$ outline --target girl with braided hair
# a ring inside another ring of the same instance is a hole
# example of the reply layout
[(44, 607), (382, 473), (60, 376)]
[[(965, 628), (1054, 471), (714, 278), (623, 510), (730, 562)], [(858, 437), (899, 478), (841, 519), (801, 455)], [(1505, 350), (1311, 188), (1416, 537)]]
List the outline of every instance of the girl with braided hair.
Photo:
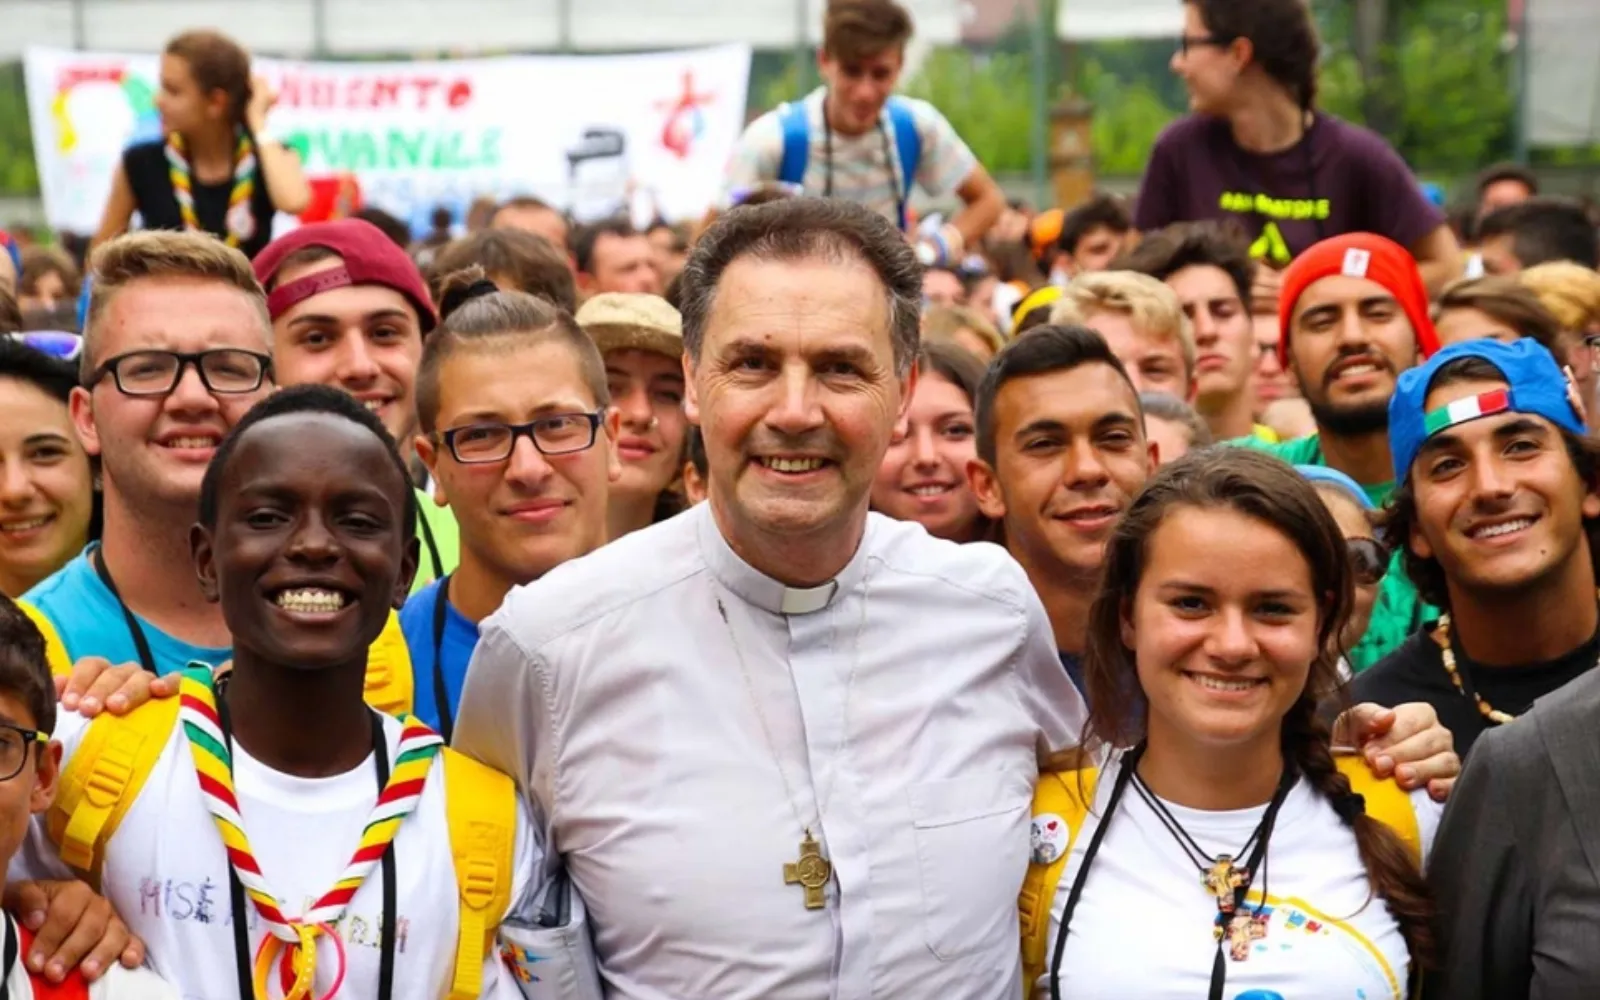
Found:
[(1086, 667), (1090, 713), (1083, 744), (1099, 768), (1046, 774), (1040, 785), (1065, 788), (1076, 803), (1035, 809), (1033, 863), (1058, 865), (1049, 921), (1047, 964), (1031, 970), (1036, 997), (1222, 998), (1247, 995), (1406, 997), (1431, 956), (1431, 908), (1419, 865), (1438, 823), (1438, 806), (1372, 777), (1359, 757), (1336, 761), (1321, 702), (1336, 690), (1340, 635), (1352, 604), (1351, 561), (1339, 528), (1309, 483), (1276, 459), (1239, 449), (1195, 452), (1161, 469), (1134, 502), (1108, 545), (1104, 584), (1090, 612)]
[(262, 137), (266, 116), (277, 96), (261, 77), (252, 77), (249, 54), (230, 38), (213, 31), (196, 30), (173, 37), (162, 55), (157, 103), (164, 137), (128, 147), (117, 170), (95, 241), (96, 245), (126, 232), (136, 211), (145, 229), (204, 230), (253, 257), (271, 240), (274, 212), (301, 213), (310, 204), (311, 192), (296, 152)]

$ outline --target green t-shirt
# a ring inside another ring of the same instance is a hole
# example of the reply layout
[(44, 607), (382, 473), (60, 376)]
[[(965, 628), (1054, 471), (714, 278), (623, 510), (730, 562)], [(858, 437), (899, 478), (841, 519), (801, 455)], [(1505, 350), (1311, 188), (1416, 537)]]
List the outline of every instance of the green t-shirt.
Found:
[[(1400, 554), (1397, 550), (1379, 587), (1369, 626), (1363, 637), (1347, 655), (1352, 670), (1360, 672), (1394, 650), (1426, 621), (1437, 618), (1441, 612), (1423, 602), (1404, 570)], [(1326, 465), (1317, 434), (1281, 443), (1267, 443), (1255, 438), (1240, 438), (1229, 443), (1270, 453), (1293, 465)], [(1391, 481), (1373, 485), (1363, 484), (1363, 489), (1375, 506), (1383, 507), (1396, 486)]]
[(418, 537), (420, 544), (419, 562), (411, 593), (415, 594), (438, 577), (451, 572), (459, 565), (459, 541), (457, 525), (450, 507), (437, 505), (428, 491), (416, 489), (418, 511)]

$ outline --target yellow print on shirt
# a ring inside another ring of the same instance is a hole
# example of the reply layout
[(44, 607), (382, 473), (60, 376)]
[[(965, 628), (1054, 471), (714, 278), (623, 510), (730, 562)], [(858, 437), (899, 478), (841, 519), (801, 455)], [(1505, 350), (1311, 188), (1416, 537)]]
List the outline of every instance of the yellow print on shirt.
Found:
[(1277, 221), (1325, 221), (1330, 217), (1331, 211), (1330, 199), (1275, 198), (1264, 193), (1236, 192), (1225, 191), (1220, 196), (1219, 205), (1222, 210), (1234, 213), (1254, 213)]
[(1371, 962), (1373, 968), (1380, 972), (1389, 986), (1394, 1000), (1404, 1000), (1402, 982), (1379, 948), (1346, 920), (1330, 917), (1299, 898), (1262, 897), (1259, 891), (1252, 891), (1246, 898), (1246, 908), (1262, 907), (1269, 931), (1265, 941), (1254, 941), (1254, 947), (1264, 949), (1275, 943), (1278, 947), (1291, 947), (1294, 937), (1334, 938)]
[(1255, 213), (1267, 219), (1259, 236), (1250, 247), (1251, 258), (1269, 260), (1278, 267), (1287, 266), (1293, 256), (1278, 224), (1281, 221), (1322, 221), (1330, 218), (1331, 208), (1330, 199), (1297, 199), (1275, 198), (1265, 194), (1245, 192), (1224, 192), (1219, 198), (1219, 205), (1223, 211), (1242, 214)]

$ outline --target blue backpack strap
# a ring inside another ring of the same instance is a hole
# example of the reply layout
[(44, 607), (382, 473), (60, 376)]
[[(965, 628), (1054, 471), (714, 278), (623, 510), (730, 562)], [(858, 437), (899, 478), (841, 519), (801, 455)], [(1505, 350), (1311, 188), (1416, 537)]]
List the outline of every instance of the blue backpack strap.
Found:
[(903, 230), (907, 222), (905, 208), (909, 200), (920, 163), (922, 151), (921, 139), (911, 106), (905, 99), (892, 95), (885, 103), (892, 127), (903, 187), (899, 200), (901, 208), (900, 224)]
[(803, 101), (792, 101), (782, 105), (778, 112), (783, 138), (783, 149), (777, 180), (782, 183), (802, 185), (809, 157), (810, 139), (808, 115)]

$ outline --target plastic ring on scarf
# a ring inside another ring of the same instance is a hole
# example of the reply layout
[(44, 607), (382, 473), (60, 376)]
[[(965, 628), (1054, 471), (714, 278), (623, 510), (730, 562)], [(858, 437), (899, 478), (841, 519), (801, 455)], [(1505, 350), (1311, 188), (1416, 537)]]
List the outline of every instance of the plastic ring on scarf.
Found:
[[(319, 932), (332, 941), (335, 951), (336, 964), (334, 981), (326, 993), (317, 1000), (329, 1000), (337, 994), (346, 976), (347, 968), (347, 959), (345, 945), (334, 927), (329, 923), (314, 924), (314, 931)], [(280, 983), (287, 994), (291, 988), (293, 980), (294, 968), (289, 951), (285, 951), (279, 963)]]
[(282, 959), (292, 964), (294, 978), (285, 991), (283, 1000), (305, 1000), (313, 994), (316, 960), (316, 935), (325, 932), (335, 943), (338, 964), (334, 987), (319, 1000), (330, 1000), (343, 981), (346, 961), (343, 943), (327, 923), (308, 925), (296, 922), (291, 924), (299, 940), (290, 946), (271, 933), (265, 936), (256, 956), (254, 986), (257, 1000), (271, 1000), (268, 983), (272, 962), (282, 954)]

